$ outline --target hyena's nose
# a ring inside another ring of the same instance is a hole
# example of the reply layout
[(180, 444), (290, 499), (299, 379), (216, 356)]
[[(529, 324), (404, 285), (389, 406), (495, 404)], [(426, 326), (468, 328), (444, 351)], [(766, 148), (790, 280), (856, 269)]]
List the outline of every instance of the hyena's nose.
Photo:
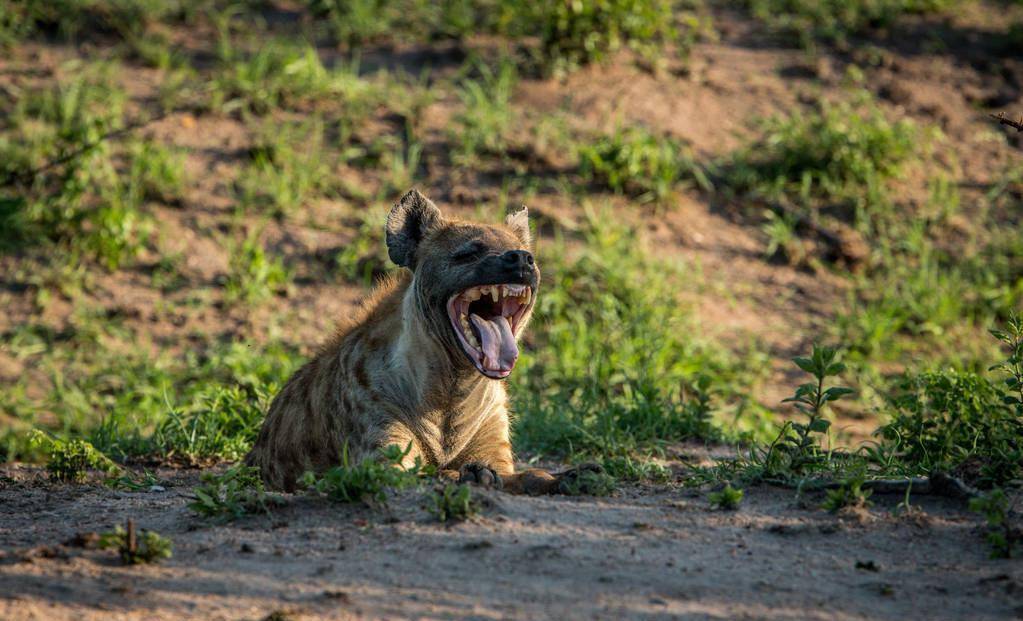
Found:
[(510, 268), (515, 269), (515, 268), (526, 269), (534, 264), (534, 258), (530, 252), (523, 250), (512, 250), (504, 253), (501, 257), (502, 261)]

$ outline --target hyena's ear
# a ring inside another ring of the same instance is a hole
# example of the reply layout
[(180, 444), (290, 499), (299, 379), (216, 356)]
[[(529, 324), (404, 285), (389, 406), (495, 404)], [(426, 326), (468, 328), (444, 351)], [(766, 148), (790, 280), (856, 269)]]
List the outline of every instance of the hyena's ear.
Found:
[(531, 247), (532, 240), (529, 225), (528, 214), (528, 210), (524, 205), (520, 210), (514, 213), (510, 214), (506, 217), (506, 223), (519, 238), (526, 247)]
[(398, 266), (414, 269), (416, 250), (419, 243), (434, 227), (439, 226), (443, 219), (441, 212), (433, 202), (416, 189), (412, 189), (404, 195), (392, 209), (386, 221), (386, 243), (390, 259)]

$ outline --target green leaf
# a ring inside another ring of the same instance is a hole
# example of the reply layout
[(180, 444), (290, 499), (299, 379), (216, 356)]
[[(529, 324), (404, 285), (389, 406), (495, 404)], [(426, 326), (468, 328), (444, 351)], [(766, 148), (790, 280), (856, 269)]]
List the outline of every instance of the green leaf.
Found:
[(821, 433), (826, 432), (829, 428), (831, 424), (828, 420), (819, 418), (814, 420), (808, 425), (809, 431), (814, 432)]
[(844, 387), (833, 387), (826, 390), (823, 395), (823, 399), (825, 402), (839, 399), (846, 395), (853, 394), (854, 390)]
[(838, 375), (842, 373), (846, 370), (846, 364), (839, 362), (833, 363), (828, 366), (824, 374), (824, 375), (829, 376), (834, 376)]
[(815, 364), (815, 361), (808, 358), (802, 357), (794, 357), (793, 361), (800, 369), (808, 373), (815, 374), (817, 368)]

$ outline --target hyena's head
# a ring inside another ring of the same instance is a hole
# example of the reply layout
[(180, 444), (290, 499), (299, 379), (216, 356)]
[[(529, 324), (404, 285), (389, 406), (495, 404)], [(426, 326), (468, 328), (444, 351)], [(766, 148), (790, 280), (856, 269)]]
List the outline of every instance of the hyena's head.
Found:
[(405, 320), (422, 321), (426, 329), (446, 347), (456, 365), (476, 370), (488, 378), (501, 379), (510, 374), (518, 357), (518, 340), (530, 316), (540, 279), (539, 270), (530, 251), (530, 235), (526, 208), (507, 217), (505, 226), (496, 226), (446, 219), (432, 201), (413, 188), (391, 210), (386, 226), (386, 241), (391, 261), (414, 272), (411, 286), (416, 304), (416, 316)]

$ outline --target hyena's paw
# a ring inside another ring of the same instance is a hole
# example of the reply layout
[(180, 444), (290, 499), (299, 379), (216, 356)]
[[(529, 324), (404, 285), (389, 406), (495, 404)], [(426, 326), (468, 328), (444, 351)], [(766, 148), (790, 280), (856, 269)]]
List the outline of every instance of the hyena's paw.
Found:
[(477, 462), (473, 462), (462, 466), (459, 472), (459, 483), (470, 483), (479, 485), (486, 488), (491, 488), (502, 489), (502, 478), (491, 468), (483, 464)]
[(569, 495), (585, 495), (606, 496), (614, 490), (614, 478), (608, 475), (600, 464), (594, 463), (584, 463), (557, 474), (555, 476), (558, 482), (557, 493)]

